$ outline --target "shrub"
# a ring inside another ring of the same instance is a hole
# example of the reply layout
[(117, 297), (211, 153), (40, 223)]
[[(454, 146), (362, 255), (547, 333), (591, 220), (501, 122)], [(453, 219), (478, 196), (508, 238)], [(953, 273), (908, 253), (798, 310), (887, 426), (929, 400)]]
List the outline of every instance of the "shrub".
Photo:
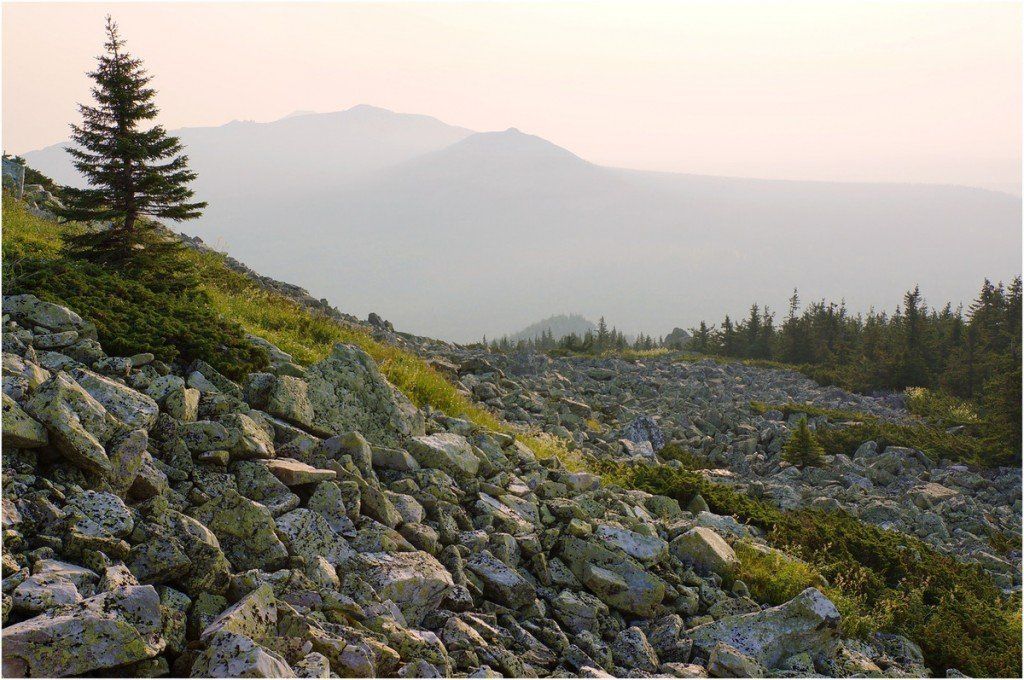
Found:
[(824, 450), (809, 427), (807, 417), (803, 417), (798, 421), (797, 428), (791, 435), (783, 447), (782, 453), (784, 460), (800, 468), (807, 466), (821, 466), (824, 462)]
[[(161, 360), (189, 362), (200, 357), (227, 375), (236, 378), (267, 366), (267, 352), (248, 341), (242, 327), (218, 314), (203, 291), (192, 288), (173, 292), (161, 289), (160, 283), (93, 264), (62, 257), (62, 234), (67, 231), (51, 221), (31, 215), (22, 203), (7, 196), (4, 202), (3, 277), (5, 294), (31, 293), (44, 300), (67, 306), (95, 325), (99, 340), (106, 351), (114, 355), (127, 355), (150, 351)], [(177, 265), (185, 269), (188, 262), (182, 259)]]

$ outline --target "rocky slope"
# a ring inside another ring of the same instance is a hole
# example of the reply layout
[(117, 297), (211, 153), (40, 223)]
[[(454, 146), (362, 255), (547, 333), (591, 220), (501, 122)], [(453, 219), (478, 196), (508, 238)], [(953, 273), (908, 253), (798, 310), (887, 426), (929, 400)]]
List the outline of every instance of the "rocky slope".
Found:
[[(3, 670), (5, 675), (356, 677), (647, 676), (926, 674), (916, 645), (898, 636), (877, 636), (870, 642), (841, 640), (837, 607), (814, 587), (776, 608), (759, 605), (733, 576), (738, 562), (732, 545), (741, 537), (766, 551), (753, 531), (705, 511), (692, 513), (670, 498), (605, 486), (595, 475), (570, 472), (555, 458), (541, 460), (515, 436), (417, 408), (383, 378), (371, 359), (357, 348), (339, 345), (326, 360), (304, 369), (275, 349), (269, 369), (235, 384), (200, 360), (187, 367), (165, 365), (149, 355), (106, 357), (91, 325), (67, 308), (18, 295), (3, 302)], [(619, 365), (544, 366), (542, 372), (499, 371), (485, 361), (445, 345), (466, 388), (516, 421), (562, 428), (596, 452), (615, 453), (617, 439), (589, 433), (578, 425), (591, 416), (612, 427), (648, 412), (668, 393), (661, 429), (698, 441), (708, 455), (770, 471), (784, 421), (753, 417), (727, 427), (735, 409), (721, 399), (761, 380), (772, 390), (811, 389), (786, 374), (752, 375), (704, 365), (655, 370), (628, 390), (616, 378)], [(666, 386), (664, 370), (690, 371), (701, 380)], [(657, 428), (646, 428), (646, 444), (626, 445), (642, 455), (658, 441)], [(860, 407), (898, 415), (895, 405), (864, 403)], [(953, 486), (961, 473), (951, 470), (937, 481)]]
[[(940, 549), (981, 564), (1005, 589), (1020, 589), (1021, 557), (1019, 550), (998, 557), (988, 539), (991, 534), (1021, 535), (1021, 468), (976, 470), (948, 461), (934, 461), (919, 451), (865, 441), (852, 458), (843, 454), (828, 456), (825, 467), (800, 470), (781, 461), (781, 449), (797, 416), (786, 419), (779, 410), (758, 415), (749, 405), (753, 401), (775, 404), (801, 404), (866, 413), (892, 422), (910, 419), (898, 396), (863, 396), (820, 385), (795, 372), (705, 361), (691, 363), (662, 358), (642, 360), (558, 358), (529, 354), (508, 357), (477, 350), (443, 347), (447, 357), (464, 368), (459, 375), (464, 388), (512, 422), (556, 432), (608, 457), (651, 457), (667, 440), (676, 440), (709, 466), (708, 477), (769, 499), (784, 509), (808, 506), (824, 509), (842, 509), (869, 523), (914, 535)], [(825, 417), (816, 417), (811, 422), (822, 426)]]

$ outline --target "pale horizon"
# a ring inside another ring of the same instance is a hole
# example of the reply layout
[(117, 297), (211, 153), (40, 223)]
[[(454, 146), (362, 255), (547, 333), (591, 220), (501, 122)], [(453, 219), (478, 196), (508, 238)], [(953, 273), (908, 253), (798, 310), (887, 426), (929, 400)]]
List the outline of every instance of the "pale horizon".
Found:
[(271, 121), (298, 111), (333, 112), (364, 104), (404, 113), (421, 114), (476, 131), (518, 129), (551, 141), (599, 165), (665, 172), (788, 180), (953, 184), (1021, 193), (1021, 7), (1019, 3), (922, 4), (808, 3), (565, 4), (545, 5), (492, 3), (336, 4), (4, 4), (3, 14), (4, 60), (3, 146), (6, 152), (23, 153), (66, 140), (78, 103), (89, 99), (86, 75), (102, 45), (103, 15), (113, 14), (132, 53), (143, 59), (155, 78), (162, 123), (169, 128), (220, 126), (233, 120)]

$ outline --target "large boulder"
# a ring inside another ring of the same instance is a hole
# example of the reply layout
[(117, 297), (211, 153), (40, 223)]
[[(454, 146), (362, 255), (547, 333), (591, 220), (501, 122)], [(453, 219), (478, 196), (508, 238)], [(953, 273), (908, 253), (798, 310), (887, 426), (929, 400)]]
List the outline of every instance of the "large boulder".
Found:
[(50, 612), (4, 628), (2, 633), (3, 651), (3, 675), (7, 677), (62, 677), (115, 668), (150, 658), (161, 652), (165, 645), (159, 596), (153, 586), (122, 586), (70, 606), (58, 608)]
[(210, 677), (219, 678), (236, 678), (240, 677), (259, 678), (293, 678), (297, 675), (280, 655), (259, 645), (247, 636), (227, 631), (222, 631), (212, 636), (208, 642), (205, 650), (196, 658), (191, 669), (191, 677), (198, 678)]
[(204, 629), (200, 637), (200, 641), (207, 641), (219, 632), (226, 631), (258, 640), (271, 637), (276, 633), (277, 615), (277, 607), (275, 595), (270, 584), (264, 583), (223, 612)]
[(464, 436), (450, 433), (439, 433), (434, 435), (414, 437), (407, 444), (408, 450), (419, 464), (424, 467), (440, 469), (457, 479), (468, 479), (476, 475), (480, 466), (480, 461), (473, 451), (472, 446)]
[(78, 314), (60, 305), (40, 300), (35, 296), (30, 294), (8, 296), (3, 299), (3, 311), (19, 321), (22, 326), (29, 328), (39, 326), (54, 332), (76, 331), (85, 336), (95, 337), (95, 329), (81, 318)]
[(314, 423), (319, 429), (335, 433), (359, 431), (372, 443), (387, 446), (399, 446), (406, 438), (425, 434), (423, 415), (408, 399), (381, 375), (375, 362), (362, 350), (350, 345), (338, 344), (326, 359), (307, 369), (308, 397), (314, 412)]
[(428, 612), (438, 607), (446, 591), (454, 585), (452, 576), (438, 560), (425, 551), (396, 553), (365, 553), (360, 555), (358, 567), (362, 578), (371, 585), (382, 599), (390, 599), (396, 603), (411, 626), (417, 626)]
[(574, 575), (600, 599), (610, 606), (625, 612), (645, 617), (650, 617), (665, 595), (665, 583), (626, 555), (574, 536), (565, 536), (562, 540), (560, 555)]
[(483, 582), (485, 596), (499, 604), (515, 609), (531, 604), (536, 598), (535, 587), (517, 571), (492, 555), (489, 551), (484, 550), (470, 555), (466, 562), (466, 567)]
[(21, 448), (35, 448), (44, 446), (49, 442), (46, 429), (25, 412), (9, 394), (2, 393), (2, 439), (4, 447)]
[(64, 373), (57, 373), (39, 387), (25, 405), (25, 410), (46, 427), (52, 441), (63, 455), (76, 465), (88, 471), (103, 474), (110, 473), (112, 466), (103, 445), (118, 427), (118, 423), (96, 399)]
[(642, 416), (635, 419), (627, 425), (622, 432), (621, 438), (638, 445), (649, 444), (655, 453), (665, 446), (665, 438), (662, 430), (658, 424), (649, 416)]
[(333, 564), (343, 563), (353, 552), (344, 538), (335, 533), (326, 519), (317, 513), (306, 508), (297, 508), (276, 519), (277, 532), (287, 546), (291, 555), (304, 557), (308, 564), (321, 556)]
[(808, 588), (787, 603), (755, 613), (726, 617), (714, 622), (702, 625), (689, 632), (695, 647), (707, 654), (719, 643), (724, 643), (768, 667), (773, 667), (782, 659), (804, 652), (818, 653), (825, 652), (833, 639), (841, 617), (834, 604), (815, 588)]
[(160, 411), (157, 403), (150, 397), (127, 386), (101, 375), (83, 368), (75, 368), (70, 373), (71, 377), (87, 392), (101, 404), (113, 416), (130, 429), (139, 429), (150, 430), (155, 423)]
[(270, 512), (265, 506), (243, 497), (235, 489), (228, 488), (223, 494), (192, 511), (193, 516), (215, 534), (225, 554), (235, 568), (241, 570), (257, 568), (271, 570), (281, 566), (288, 557), (288, 551), (275, 532), (275, 522)]
[(672, 554), (685, 563), (692, 565), (700, 571), (707, 573), (712, 572), (724, 576), (730, 576), (740, 564), (732, 547), (712, 529), (705, 527), (695, 527), (674, 539), (670, 547)]

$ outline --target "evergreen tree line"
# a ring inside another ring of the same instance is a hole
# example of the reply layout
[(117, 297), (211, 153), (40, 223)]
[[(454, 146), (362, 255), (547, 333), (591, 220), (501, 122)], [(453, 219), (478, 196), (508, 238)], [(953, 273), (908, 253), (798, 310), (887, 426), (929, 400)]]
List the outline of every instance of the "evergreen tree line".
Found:
[(747, 318), (736, 322), (728, 316), (715, 328), (703, 322), (693, 330), (689, 350), (718, 356), (774, 361), (797, 365), (817, 380), (864, 392), (923, 387), (976, 403), (992, 435), (1019, 447), (1021, 436), (1021, 277), (1015, 278), (1008, 286), (985, 280), (976, 300), (965, 310), (961, 307), (929, 308), (918, 287), (906, 293), (901, 304), (892, 314), (874, 311), (853, 316), (843, 303), (820, 301), (801, 309), (798, 293), (794, 291), (785, 318), (778, 324), (772, 311), (754, 304)]
[(628, 349), (641, 350), (651, 350), (663, 346), (662, 338), (655, 339), (653, 336), (641, 333), (631, 340), (615, 327), (609, 328), (603, 316), (599, 320), (597, 329), (581, 334), (573, 333), (557, 338), (549, 328), (536, 337), (527, 339), (512, 340), (505, 336), (489, 342), (485, 336), (482, 343), (493, 351), (505, 353), (516, 351), (544, 351), (561, 350), (575, 353), (598, 354), (608, 351), (620, 351)]

